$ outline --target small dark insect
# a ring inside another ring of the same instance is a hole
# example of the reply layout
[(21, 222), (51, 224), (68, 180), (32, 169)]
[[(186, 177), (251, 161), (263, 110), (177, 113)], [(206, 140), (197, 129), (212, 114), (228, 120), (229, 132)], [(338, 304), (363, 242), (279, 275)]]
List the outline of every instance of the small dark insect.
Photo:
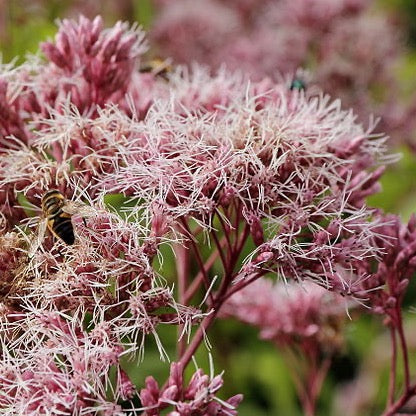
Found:
[(44, 215), (47, 220), (47, 226), (51, 233), (65, 242), (66, 244), (71, 245), (74, 243), (75, 239), (73, 226), (71, 220), (71, 214), (65, 211), (66, 202), (64, 197), (58, 190), (52, 189), (44, 194), (42, 198), (42, 210)]
[(290, 85), (290, 90), (305, 90), (306, 88), (306, 82), (300, 78), (296, 77), (292, 80), (292, 81)]
[(167, 75), (172, 71), (172, 67), (170, 63), (167, 61), (159, 58), (155, 58), (146, 62), (140, 67), (139, 71), (142, 73), (150, 73), (156, 76), (163, 77), (161, 78), (167, 79)]

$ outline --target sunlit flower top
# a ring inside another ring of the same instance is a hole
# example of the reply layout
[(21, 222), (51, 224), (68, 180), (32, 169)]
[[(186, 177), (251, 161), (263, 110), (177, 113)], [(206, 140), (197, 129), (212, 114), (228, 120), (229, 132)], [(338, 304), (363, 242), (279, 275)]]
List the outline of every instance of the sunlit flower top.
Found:
[[(144, 113), (135, 107), (133, 96), (128, 93), (139, 87), (144, 75), (134, 71), (134, 59), (141, 53), (142, 33), (119, 24), (113, 30), (103, 31), (99, 20), (91, 22), (82, 17), (79, 22), (63, 21), (55, 44), (47, 43), (43, 47), (51, 61), (31, 63), (30, 74), (26, 65), (16, 69), (4, 68), (3, 78), (7, 81), (6, 106), (14, 116), (3, 123), (6, 131), (22, 131), (24, 123), (29, 126), (24, 137), (6, 136), (7, 147), (0, 166), (1, 201), (11, 225), (25, 215), (16, 205), (17, 194), (21, 193), (32, 203), (39, 206), (40, 197), (48, 188), (56, 188), (69, 198), (81, 198), (83, 194), (99, 205), (104, 194), (121, 193), (140, 202), (125, 208), (135, 216), (141, 227), (158, 220), (157, 212), (163, 212), (164, 226), (157, 231), (158, 237), (177, 227), (183, 217), (193, 217), (208, 233), (212, 226), (212, 217), (217, 214), (225, 218), (235, 209), (248, 224), (257, 248), (246, 271), (260, 262), (286, 279), (312, 278), (325, 287), (348, 293), (351, 281), (356, 278), (349, 259), (364, 259), (377, 253), (372, 249), (373, 227), (372, 212), (364, 204), (365, 198), (379, 189), (378, 179), (382, 171), (385, 138), (371, 134), (373, 126), (366, 128), (356, 123), (354, 114), (341, 109), (340, 102), (318, 94), (312, 95), (289, 87), (286, 83), (274, 84), (269, 81), (249, 82), (241, 75), (222, 71), (213, 76), (197, 66), (189, 70), (179, 68), (169, 76), (169, 81), (153, 77), (152, 103)], [(43, 110), (27, 112), (27, 100), (34, 94), (67, 97), (61, 100), (43, 100)], [(64, 92), (63, 79), (66, 85), (80, 86), (80, 91), (96, 91), (80, 101), (77, 94)], [(108, 84), (108, 73), (125, 72), (129, 74), (117, 75), (118, 82)], [(16, 95), (16, 84), (23, 77), (27, 78), (26, 86)], [(87, 72), (99, 65), (99, 75), (89, 76)], [(48, 70), (50, 81), (47, 86), (43, 81)], [(89, 87), (79, 85), (80, 76)], [(130, 99), (131, 105), (127, 111), (124, 105)]]

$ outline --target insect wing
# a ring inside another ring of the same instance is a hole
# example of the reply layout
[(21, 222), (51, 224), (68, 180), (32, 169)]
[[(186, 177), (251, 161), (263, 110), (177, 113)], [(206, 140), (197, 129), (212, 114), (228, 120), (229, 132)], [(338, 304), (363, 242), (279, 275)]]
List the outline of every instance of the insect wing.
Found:
[(96, 214), (96, 210), (92, 207), (88, 205), (81, 203), (72, 201), (68, 201), (66, 204), (61, 207), (62, 211), (72, 216), (73, 215), (77, 214), (84, 217), (90, 217)]
[(36, 252), (42, 244), (42, 243), (44, 239), (47, 228), (47, 219), (45, 218), (46, 219), (41, 219), (38, 225), (37, 229), (31, 242), (29, 247), (29, 251), (28, 254), (30, 258), (33, 257)]

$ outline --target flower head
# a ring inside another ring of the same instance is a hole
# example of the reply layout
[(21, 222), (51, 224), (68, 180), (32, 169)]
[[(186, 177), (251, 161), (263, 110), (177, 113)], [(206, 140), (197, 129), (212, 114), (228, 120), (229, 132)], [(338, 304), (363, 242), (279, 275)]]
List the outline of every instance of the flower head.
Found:
[[(102, 414), (109, 409), (115, 409), (114, 402), (125, 394), (121, 387), (126, 381), (120, 382), (113, 387), (114, 398), (109, 397), (107, 389), (110, 383), (109, 371), (112, 366), (120, 367), (119, 360), (123, 352), (119, 339), (109, 330), (99, 336), (97, 328), (90, 334), (82, 328), (85, 317), (82, 313), (70, 317), (58, 312), (34, 310), (24, 318), (19, 320), (14, 339), (8, 339), (7, 332), (2, 332), (2, 359), (0, 367), (0, 402), (3, 409), (8, 409), (9, 414), (35, 415), (82, 414), (95, 415)], [(113, 414), (122, 415), (121, 408)], [(13, 354), (8, 353), (13, 350)]]
[[(366, 295), (365, 297), (375, 313), (384, 314), (393, 318), (393, 325), (397, 324), (394, 319), (394, 315), (397, 308), (402, 302), (411, 278), (416, 270), (416, 218), (413, 214), (407, 224), (403, 224), (397, 215), (388, 214), (383, 216), (380, 225), (377, 230), (381, 237), (375, 239), (375, 242), (380, 248), (381, 255), (377, 262), (371, 261), (371, 259), (367, 262), (361, 262), (358, 267), (362, 269), (362, 275), (367, 277), (358, 282), (356, 291), (362, 290)], [(385, 322), (389, 323), (389, 319)]]
[[(49, 96), (49, 104), (56, 109), (61, 95), (64, 100), (69, 93), (73, 101), (80, 111), (87, 109), (93, 104), (101, 106), (108, 101), (116, 101), (124, 95), (127, 91), (135, 65), (136, 58), (145, 51), (143, 44), (143, 33), (133, 30), (129, 31), (127, 25), (119, 22), (112, 29), (104, 30), (101, 17), (97, 17), (92, 21), (81, 16), (78, 22), (66, 19), (62, 21), (54, 43), (48, 42), (42, 44), (41, 48), (50, 62), (47, 75), (52, 75), (48, 81), (54, 80), (61, 85), (52, 85)], [(54, 91), (59, 92), (55, 96)]]
[(226, 303), (222, 311), (222, 316), (234, 317), (259, 329), (260, 338), (271, 341), (281, 347), (290, 347), (300, 346), (305, 349), (310, 349), (327, 353), (333, 353), (339, 350), (343, 345), (342, 328), (346, 318), (345, 307), (346, 307), (345, 298), (327, 291), (317, 285), (305, 283), (301, 284), (293, 284), (275, 283), (265, 278), (261, 278), (235, 294)]
[[(172, 2), (156, 1), (158, 11), (150, 35), (165, 56), (172, 57), (176, 62), (189, 64), (196, 61), (209, 66), (214, 73), (221, 64), (233, 70), (244, 70), (254, 81), (268, 77), (275, 80), (286, 74), (293, 76), (299, 67), (311, 68), (314, 80), (323, 91), (342, 99), (344, 108), (353, 107), (363, 123), (367, 121), (370, 114), (374, 113), (384, 119), (378, 131), (386, 131), (400, 141), (408, 139), (410, 131), (414, 131), (413, 117), (414, 111), (413, 105), (403, 105), (398, 93), (400, 83), (394, 70), (395, 65), (402, 50), (403, 38), (389, 16), (374, 12), (371, 7), (373, 0), (301, 0), (259, 1), (243, 0), (214, 2), (210, 0), (203, 0), (204, 7), (195, 8), (186, 0)], [(375, 96), (374, 92), (381, 89), (382, 93)], [(215, 19), (211, 18), (213, 10), (217, 15)], [(205, 30), (208, 24), (211, 30)]]
[[(383, 169), (377, 166), (383, 159), (384, 138), (373, 135), (355, 122), (353, 114), (341, 110), (338, 102), (331, 102), (328, 97), (304, 95), (302, 91), (290, 91), (285, 84), (277, 84), (264, 93), (262, 83), (246, 84), (243, 78), (229, 81), (226, 90), (218, 91), (222, 104), (206, 107), (204, 101), (193, 103), (191, 112), (184, 111), (186, 93), (190, 93), (192, 83), (205, 81), (196, 70), (195, 77), (173, 86), (169, 103), (158, 102), (150, 108), (145, 122), (132, 128), (139, 133), (129, 141), (120, 145), (120, 155), (125, 161), (122, 165), (116, 163), (111, 174), (105, 175), (99, 185), (111, 193), (120, 192), (143, 201), (133, 212), (149, 212), (150, 219), (156, 203), (171, 220), (171, 229), (185, 217), (192, 217), (209, 233), (215, 215), (226, 215), (235, 206), (247, 223), (259, 249), (252, 256), (265, 252), (274, 252), (274, 261), (280, 276), (299, 279), (314, 278), (327, 287), (344, 291), (348, 285), (346, 276), (352, 276), (348, 257), (365, 258), (373, 255), (371, 211), (365, 205), (365, 198), (379, 189), (378, 181)], [(210, 85), (223, 79), (221, 73), (218, 78), (208, 79)]]
[(221, 388), (223, 383), (221, 374), (211, 378), (204, 374), (202, 370), (198, 369), (193, 375), (187, 387), (184, 387), (182, 375), (177, 363), (172, 363), (171, 367), (170, 376), (167, 385), (164, 389), (160, 389), (156, 381), (153, 377), (146, 378), (146, 384), (140, 393), (142, 404), (146, 409), (144, 414), (147, 416), (154, 416), (159, 415), (161, 409), (172, 407), (172, 410), (168, 414), (171, 416), (176, 416), (197, 415), (212, 416), (216, 415), (231, 416), (237, 415), (236, 408), (242, 399), (242, 395), (236, 395), (224, 401), (216, 397), (217, 391)]

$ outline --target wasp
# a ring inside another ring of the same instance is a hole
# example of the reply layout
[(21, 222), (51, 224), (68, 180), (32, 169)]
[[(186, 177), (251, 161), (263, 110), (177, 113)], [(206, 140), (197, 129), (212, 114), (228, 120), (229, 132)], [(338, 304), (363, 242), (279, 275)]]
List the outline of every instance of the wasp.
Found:
[(162, 77), (163, 79), (167, 80), (167, 77), (168, 73), (172, 72), (172, 66), (169, 62), (169, 61), (161, 59), (162, 58), (155, 58), (146, 62), (140, 67), (139, 72), (144, 73), (150, 73), (156, 76)]
[(41, 201), (42, 211), (47, 221), (47, 226), (51, 233), (69, 245), (73, 244), (75, 240), (74, 230), (71, 219), (72, 213), (68, 208), (65, 198), (58, 190), (52, 189), (44, 194)]
[(68, 245), (73, 245), (75, 241), (75, 236), (74, 227), (72, 223), (72, 216), (75, 214), (79, 214), (83, 216), (84, 225), (85, 223), (84, 216), (91, 216), (94, 212), (93, 208), (87, 205), (77, 203), (73, 201), (67, 201), (63, 194), (59, 191), (55, 189), (50, 189), (42, 196), (41, 205), (43, 217), (39, 223), (37, 236), (35, 244), (31, 244), (29, 252), (32, 256), (41, 245), (47, 229), (57, 238), (61, 240)]

